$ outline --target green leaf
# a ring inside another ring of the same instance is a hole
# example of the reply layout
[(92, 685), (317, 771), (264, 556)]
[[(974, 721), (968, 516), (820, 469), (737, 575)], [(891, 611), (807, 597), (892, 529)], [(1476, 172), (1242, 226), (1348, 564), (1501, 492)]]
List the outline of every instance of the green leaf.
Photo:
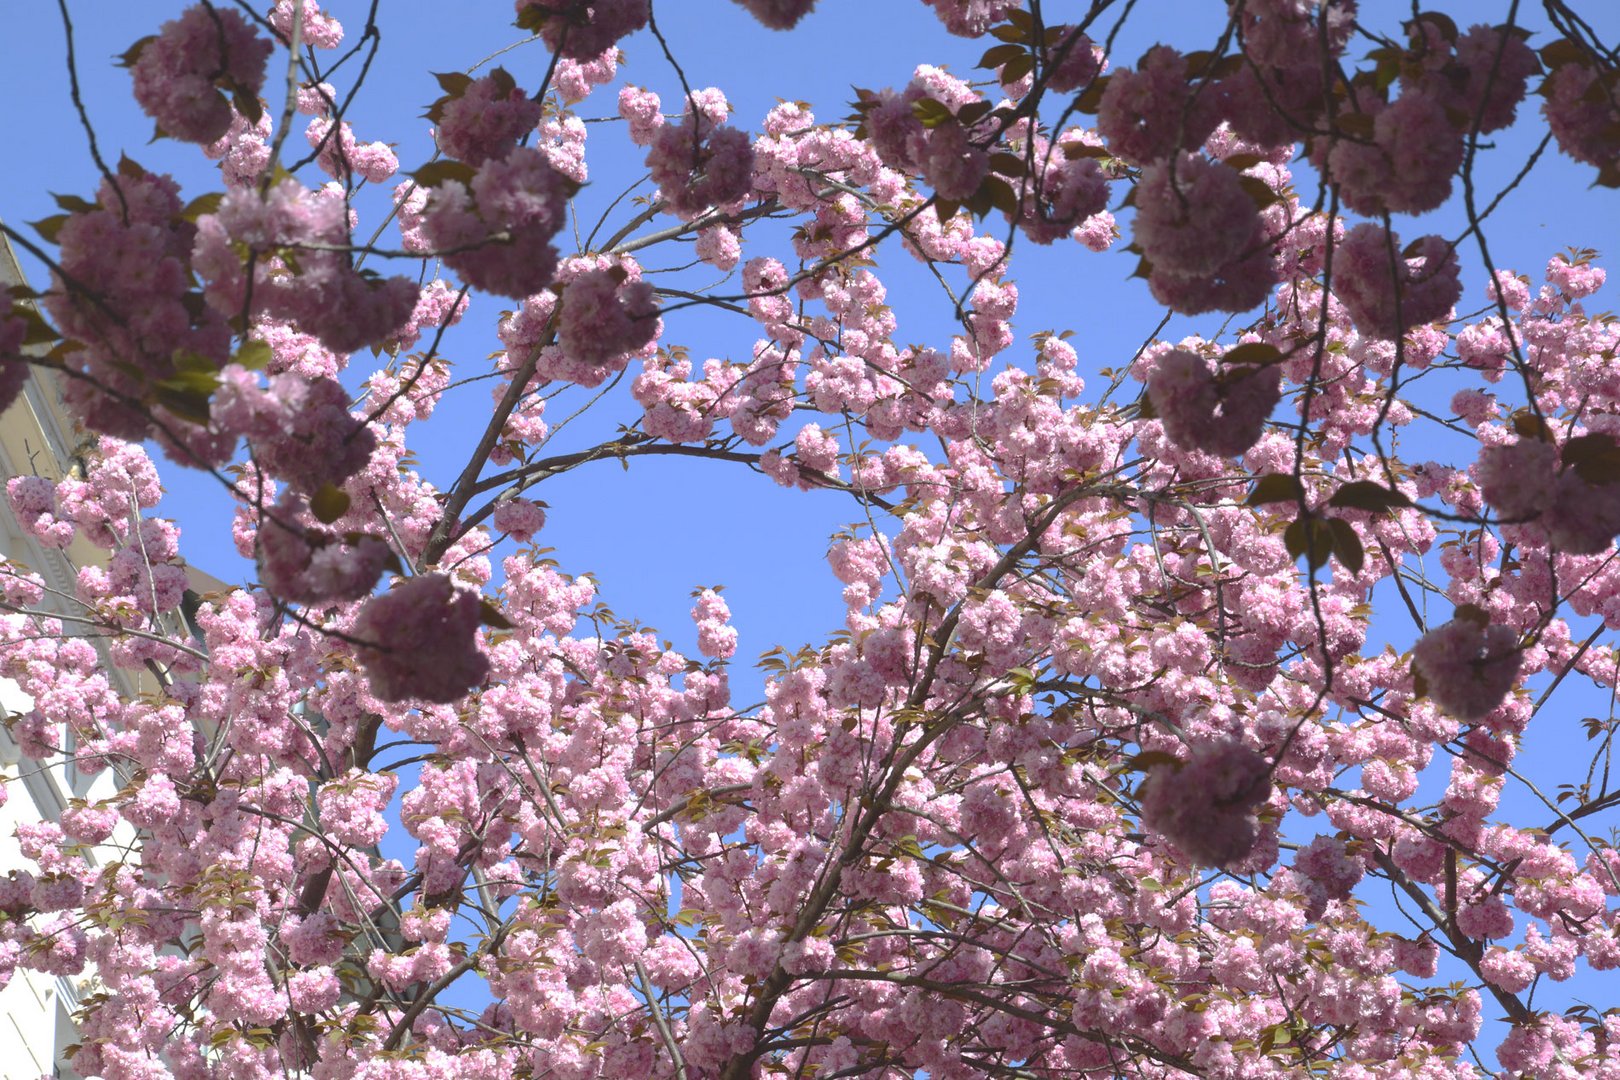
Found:
[(1222, 358), (1222, 363), (1232, 365), (1267, 365), (1281, 361), (1284, 357), (1282, 352), (1275, 346), (1260, 341), (1239, 345), (1227, 351)]
[(210, 359), (193, 351), (185, 350), (176, 350), (171, 357), (178, 373), (186, 377), (201, 376), (209, 381), (209, 385), (217, 385), (217, 367)]
[(330, 524), (344, 515), (352, 502), (348, 493), (329, 483), (321, 486), (310, 498), (309, 503), (311, 511), (317, 519), (324, 524)]
[(1572, 62), (1590, 65), (1592, 61), (1590, 53), (1587, 48), (1578, 42), (1568, 38), (1562, 38), (1545, 45), (1539, 52), (1540, 60), (1549, 67), (1555, 69)]
[(1454, 609), (1454, 619), (1460, 619), (1472, 622), (1483, 629), (1487, 627), (1492, 623), (1489, 614), (1480, 606), (1470, 603), (1459, 605)]
[(153, 400), (176, 417), (189, 422), (201, 425), (208, 423), (210, 416), (210, 394), (176, 384), (178, 380), (164, 380), (154, 384)]
[(1146, 771), (1152, 768), (1163, 766), (1169, 766), (1179, 769), (1182, 764), (1181, 760), (1174, 755), (1164, 751), (1145, 751), (1128, 758), (1124, 764), (1124, 768), (1128, 771)]
[(943, 225), (949, 222), (956, 215), (961, 205), (955, 201), (936, 198), (934, 207), (938, 221)]
[(118, 59), (118, 65), (127, 68), (134, 66), (147, 46), (156, 40), (156, 35), (149, 35), (138, 40), (129, 47)]
[(189, 202), (180, 214), (183, 219), (194, 223), (204, 216), (210, 214), (217, 213), (223, 201), (224, 196), (223, 192), (210, 192), (199, 196)]
[(1033, 70), (1034, 58), (1032, 54), (1025, 54), (1010, 61), (1003, 67), (1000, 73), (1000, 79), (1005, 83), (1014, 83), (1024, 78)]
[(1347, 521), (1338, 518), (1326, 519), (1333, 538), (1333, 553), (1340, 563), (1354, 575), (1359, 575), (1364, 565), (1364, 548), (1353, 526)]
[(1028, 35), (1018, 28), (1008, 25), (1000, 25), (991, 28), (990, 34), (998, 40), (1009, 43), (1020, 43), (1028, 41)]
[(1101, 76), (1094, 79), (1090, 85), (1075, 99), (1075, 110), (1084, 114), (1093, 115), (1097, 113), (1110, 76)]
[(1360, 139), (1371, 140), (1374, 130), (1374, 118), (1369, 114), (1358, 112), (1346, 112), (1338, 115), (1335, 119), (1337, 130), (1345, 134)]
[(1328, 505), (1339, 508), (1365, 510), (1374, 513), (1384, 513), (1412, 505), (1411, 500), (1401, 493), (1384, 487), (1372, 481), (1361, 480), (1343, 484), (1328, 501)]
[(1065, 159), (1072, 160), (1083, 158), (1089, 158), (1101, 160), (1109, 158), (1113, 156), (1107, 147), (1072, 141), (1061, 145)]
[(977, 194), (985, 194), (992, 206), (1011, 216), (1016, 216), (1019, 208), (1018, 196), (1010, 185), (999, 177), (991, 175), (983, 181)]
[(548, 10), (532, 4), (519, 11), (514, 25), (518, 28), (532, 33), (537, 32), (544, 25), (550, 14)]
[(448, 72), (444, 73), (433, 73), (441, 89), (448, 95), (452, 97), (458, 97), (462, 95), (474, 80), (472, 76), (461, 72)]
[(992, 47), (985, 52), (978, 63), (979, 68), (991, 69), (998, 68), (1018, 57), (1027, 54), (1024, 48), (1015, 44), (1003, 44)]
[(1284, 533), (1285, 548), (1292, 559), (1305, 558), (1309, 567), (1314, 571), (1324, 565), (1332, 553), (1335, 539), (1331, 528), (1319, 518), (1301, 518), (1291, 522)]
[(912, 103), (911, 107), (914, 117), (920, 121), (925, 128), (932, 129), (955, 119), (954, 114), (942, 103), (934, 99), (925, 97), (918, 99)]
[(995, 205), (989, 186), (990, 181), (986, 181), (964, 202), (967, 207), (976, 217), (984, 218)]
[(1514, 430), (1523, 438), (1531, 438), (1549, 443), (1554, 438), (1552, 430), (1545, 420), (1525, 408), (1521, 408), (1513, 413), (1511, 419)]
[(1620, 448), (1613, 436), (1605, 433), (1593, 433), (1571, 438), (1564, 445), (1560, 457), (1566, 466), (1572, 468), (1581, 479), (1596, 485), (1606, 485), (1620, 482)]
[(54, 244), (58, 242), (57, 238), (62, 228), (67, 222), (71, 215), (65, 214), (54, 215), (29, 224), (48, 242)]
[(1425, 11), (1417, 14), (1405, 25), (1410, 33), (1415, 23), (1429, 23), (1439, 32), (1443, 39), (1449, 43), (1455, 43), (1459, 35), (1457, 24), (1448, 16), (1442, 13), (1433, 11)]
[(251, 124), (255, 125), (262, 119), (263, 113), (262, 103), (256, 94), (242, 87), (234, 87), (231, 92), (231, 100), (237, 111)]
[(59, 340), (59, 335), (34, 308), (18, 304), (11, 309), (11, 316), (23, 320), (25, 327), (23, 345), (36, 345), (53, 343)]
[(965, 104), (956, 114), (958, 121), (965, 125), (971, 125), (989, 115), (993, 107), (991, 102), (981, 100)]
[(1258, 506), (1271, 503), (1286, 502), (1299, 502), (1303, 495), (1303, 489), (1298, 479), (1291, 474), (1281, 473), (1272, 473), (1258, 478), (1245, 503), (1250, 506)]
[(486, 597), (481, 600), (480, 611), (480, 622), (484, 625), (497, 629), (508, 630), (514, 628), (514, 624), (511, 623), (493, 600)]
[(1244, 175), (1239, 178), (1240, 185), (1249, 196), (1258, 209), (1263, 210), (1279, 201), (1281, 197), (1272, 187), (1259, 177)]
[(235, 362), (246, 369), (255, 371), (265, 369), (269, 364), (273, 356), (272, 348), (266, 343), (256, 339), (245, 342), (234, 358)]
[(52, 195), (59, 208), (70, 213), (87, 213), (100, 209), (99, 204), (75, 195)]
[(1003, 152), (990, 155), (990, 166), (993, 171), (1004, 176), (1021, 177), (1027, 175), (1027, 166), (1025, 160), (1017, 155)]
[(461, 182), (465, 185), (470, 184), (476, 171), (472, 166), (463, 162), (448, 160), (441, 160), (425, 164), (410, 175), (419, 186), (431, 188), (452, 180)]

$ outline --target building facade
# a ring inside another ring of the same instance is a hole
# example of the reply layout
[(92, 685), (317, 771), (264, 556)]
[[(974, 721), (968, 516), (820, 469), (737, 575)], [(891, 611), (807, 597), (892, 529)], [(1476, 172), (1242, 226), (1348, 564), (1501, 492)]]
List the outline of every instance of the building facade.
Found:
[[(0, 1080), (34, 1080), (46, 1076), (70, 1079), (78, 1077), (64, 1051), (76, 1041), (75, 1015), (81, 995), (95, 990), (93, 970), (74, 977), (57, 977), (19, 968), (0, 992)], [(23, 756), (6, 723), (0, 724), (0, 776), (7, 798), (0, 810), (0, 875), (33, 865), (22, 856), (15, 828), (25, 822), (57, 819), (73, 800), (93, 802), (114, 796), (121, 782), (112, 769), (89, 775), (75, 768), (71, 748), (44, 764)], [(18, 400), (0, 416), (0, 492), (11, 477), (33, 475), (62, 480), (85, 437), (62, 407), (58, 378), (36, 366)], [(41, 606), (66, 615), (81, 566), (106, 563), (108, 553), (79, 537), (65, 550), (45, 546), (19, 524), (6, 501), (0, 498), (0, 558), (42, 576), (49, 590)], [(33, 702), (14, 681), (0, 677), (0, 715), (7, 721), (30, 710)], [(155, 679), (106, 665), (116, 688), (125, 698), (159, 689)], [(5, 237), (0, 234), (0, 285), (23, 285), (21, 269)], [(201, 594), (223, 588), (219, 582), (188, 567), (192, 588)], [(126, 824), (108, 843), (122, 846), (135, 838)]]

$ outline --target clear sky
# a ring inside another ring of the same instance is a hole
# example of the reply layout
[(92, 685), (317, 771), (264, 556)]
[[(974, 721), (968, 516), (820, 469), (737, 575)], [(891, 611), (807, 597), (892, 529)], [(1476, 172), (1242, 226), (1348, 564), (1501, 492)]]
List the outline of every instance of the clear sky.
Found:
[[(690, 588), (723, 583), (744, 635), (740, 656), (817, 637), (842, 620), (836, 585), (821, 560), (828, 534), (857, 515), (853, 504), (838, 494), (784, 492), (763, 478), (718, 463), (662, 459), (635, 461), (627, 473), (607, 462), (549, 482), (536, 494), (553, 505), (543, 543), (556, 548), (566, 571), (593, 573), (615, 611), (642, 619), (682, 642), (690, 640)], [(918, 63), (944, 64), (968, 78), (984, 46), (948, 36), (928, 9), (913, 0), (826, 0), (790, 35), (766, 31), (730, 0), (664, 0), (654, 11), (691, 85), (721, 87), (734, 105), (733, 123), (752, 130), (777, 99), (807, 100), (823, 120), (847, 116), (853, 87), (903, 86)], [(90, 193), (97, 176), (68, 96), (63, 28), (55, 3), (6, 4), (7, 33), (0, 47), (13, 107), (0, 111), (0, 135), (12, 165), (0, 173), (0, 217), (15, 226), (56, 212), (50, 193)], [(430, 72), (462, 70), (521, 39), (506, 2), (452, 5), (385, 4), (381, 49), (350, 114), (359, 139), (393, 142), (405, 170), (425, 162), (433, 149), (422, 110), (440, 93)], [(1093, 255), (1068, 244), (1043, 250), (1025, 243), (1012, 264), (1022, 297), (1016, 330), (1073, 329), (1084, 374), (1120, 364), (1133, 354), (1161, 317), (1124, 251)], [(187, 5), (177, 0), (149, 0), (140, 4), (71, 3), (83, 99), (108, 157), (125, 152), (149, 168), (174, 173), (188, 198), (218, 185), (194, 147), (165, 140), (148, 145), (151, 123), (136, 107), (115, 57)], [(1535, 274), (1554, 251), (1569, 245), (1620, 249), (1620, 202), (1611, 192), (1585, 192), (1588, 172), (1553, 154), (1503, 204), (1490, 234), (1498, 263)], [(227, 580), (250, 569), (233, 554), (218, 486), (194, 473), (168, 466), (166, 512), (184, 523), (187, 558)], [(1191, 49), (1214, 43), (1225, 7), (1210, 0), (1157, 0), (1140, 5), (1118, 37), (1113, 57), (1123, 65), (1160, 39)], [(897, 340), (944, 347), (952, 330), (943, 296), (914, 261), (896, 252), (881, 267), (900, 321)], [(412, 432), (429, 477), (446, 487), (489, 402), (485, 385), (455, 394), (442, 411), (454, 420)], [(593, 125), (587, 146), (592, 178), (580, 201), (582, 222), (645, 172), (619, 126)], [(689, 345), (695, 359), (746, 355), (756, 335), (747, 321), (688, 309), (666, 320), (667, 340)], [(465, 374), (483, 370), (501, 299), (479, 297), (444, 349)], [(645, 31), (624, 42), (629, 59), (619, 76), (678, 102), (680, 82)], [(1488, 179), (1512, 174), (1539, 133), (1534, 122), (1514, 129), (1504, 150), (1486, 158)], [(548, 58), (537, 42), (498, 58), (523, 86), (537, 85)], [(595, 423), (582, 419), (576, 439), (612, 437), (612, 424), (635, 419), (631, 405), (608, 402)], [(1461, 23), (1502, 17), (1507, 3), (1442, 3)], [(1394, 26), (1408, 5), (1374, 0), (1360, 6), (1370, 25)], [(1589, 14), (1610, 37), (1620, 37), (1620, 5), (1592, 3)], [(357, 36), (367, 4), (334, 0), (326, 6)], [(579, 108), (586, 118), (614, 115), (615, 87), (606, 87)], [(1219, 315), (1177, 320), (1171, 335), (1219, 332)], [(1460, 213), (1443, 211), (1424, 220), (1422, 231), (1459, 232)], [(362, 235), (379, 219), (382, 191), (360, 200)], [(1084, 9), (1073, 0), (1046, 4), (1049, 19)], [(353, 61), (333, 79), (341, 94), (352, 88)], [(301, 150), (304, 117), (297, 117), (289, 146)], [(1465, 304), (1480, 297), (1480, 274), (1468, 282)], [(1027, 349), (1015, 345), (1008, 360), (1027, 363)], [(199, 516), (189, 508), (212, 503), (215, 512)], [(266, 88), (276, 115), (279, 87)], [(774, 244), (744, 255), (783, 252)]]
[[(839, 587), (823, 560), (829, 534), (860, 516), (855, 504), (837, 493), (792, 493), (733, 465), (678, 459), (643, 459), (624, 470), (606, 461), (552, 481), (533, 493), (553, 507), (540, 543), (553, 547), (565, 573), (591, 572), (615, 612), (656, 626), (682, 649), (693, 646), (689, 594), (695, 586), (723, 584), (743, 637), (734, 674), (742, 703), (758, 684), (746, 660), (772, 646), (819, 642), (843, 621)], [(733, 122), (753, 131), (776, 99), (806, 100), (823, 120), (847, 115), (853, 87), (903, 86), (918, 63), (945, 64), (966, 77), (985, 46), (950, 38), (917, 0), (825, 0), (794, 34), (771, 34), (729, 0), (659, 0), (654, 10), (692, 86), (720, 86), (735, 106)], [(6, 25), (0, 56), (10, 106), (0, 111), (0, 141), (7, 149), (8, 167), (0, 171), (0, 216), (13, 226), (57, 212), (49, 193), (89, 194), (97, 178), (68, 95), (63, 27), (55, 3), (15, 0), (0, 7)], [(440, 93), (430, 72), (463, 70), (521, 38), (505, 1), (444, 5), (386, 3), (381, 50), (350, 116), (359, 139), (393, 141), (405, 170), (425, 162), (432, 150), (424, 108)], [(1011, 270), (1022, 294), (1017, 332), (1073, 329), (1084, 375), (1127, 362), (1161, 317), (1141, 281), (1128, 278), (1136, 258), (1119, 250), (1095, 256), (1074, 246), (1040, 250), (1025, 244)], [(112, 59), (186, 5), (176, 0), (72, 3), (83, 98), (107, 156), (126, 153), (154, 171), (174, 172), (188, 197), (218, 188), (210, 167), (189, 145), (146, 142), (151, 126), (130, 97), (128, 75)], [(1591, 171), (1551, 152), (1501, 205), (1489, 232), (1498, 264), (1538, 277), (1549, 255), (1572, 244), (1620, 254), (1620, 192), (1588, 189)], [(168, 465), (162, 470), (171, 495), (161, 511), (181, 521), (189, 560), (228, 581), (252, 576), (230, 546), (228, 504), (212, 480)], [(1125, 65), (1160, 38), (1188, 50), (1213, 44), (1225, 11), (1215, 0), (1144, 1), (1118, 38), (1113, 60)], [(487, 382), (462, 391), (412, 437), (431, 480), (446, 487), (490, 408)], [(911, 259), (895, 251), (881, 270), (900, 321), (897, 340), (946, 347), (953, 325), (936, 287)], [(644, 172), (618, 125), (593, 125), (586, 150), (593, 174), (580, 203), (584, 222)], [(666, 320), (667, 340), (689, 345), (694, 359), (747, 355), (756, 333), (748, 321), (689, 309)], [(486, 370), (500, 300), (480, 297), (444, 349), (466, 375)], [(1480, 172), (1483, 189), (1494, 192), (1519, 168), (1541, 132), (1532, 97)], [(679, 101), (679, 82), (649, 34), (641, 33), (623, 43), (630, 58), (620, 77)], [(1545, 726), (1525, 758), (1539, 769), (1583, 745), (1575, 719), (1607, 704), (1570, 697), (1570, 719)], [(607, 438), (638, 415), (621, 393), (558, 442), (565, 448)], [(537, 85), (549, 58), (536, 42), (498, 60), (527, 88)], [(1430, 4), (1463, 24), (1502, 19), (1508, 0)], [(1577, 5), (1608, 41), (1620, 40), (1620, 3), (1597, 0)], [(1418, 222), (1396, 222), (1408, 240), (1423, 232), (1459, 233), (1462, 216), (1454, 205)], [(1360, 10), (1368, 24), (1394, 28), (1410, 4), (1367, 0)], [(616, 89), (609, 86), (580, 107), (586, 118), (613, 116)], [(1172, 333), (1217, 336), (1220, 316), (1178, 320)], [(329, 8), (357, 32), (367, 4), (333, 0)], [(379, 220), (382, 192), (360, 202), (362, 236)], [(1478, 263), (1466, 279), (1465, 310), (1483, 302)], [(1079, 0), (1048, 0), (1049, 21), (1084, 9)], [(333, 79), (341, 94), (353, 87), (354, 61)], [(1611, 308), (1618, 291), (1613, 284), (1588, 307)], [(290, 146), (302, 148), (303, 118), (296, 118)], [(39, 266), (19, 253), (36, 284), (45, 278)], [(1015, 345), (1009, 361), (1028, 362), (1027, 346)], [(279, 112), (279, 87), (270, 87), (272, 114)], [(777, 243), (744, 256), (784, 252)]]

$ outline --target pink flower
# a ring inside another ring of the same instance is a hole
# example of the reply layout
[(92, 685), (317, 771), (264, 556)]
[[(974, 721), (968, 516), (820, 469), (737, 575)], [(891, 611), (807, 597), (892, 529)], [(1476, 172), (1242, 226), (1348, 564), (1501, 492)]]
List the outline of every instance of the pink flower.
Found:
[[(1541, 72), (1541, 66), (1524, 36), (1513, 27), (1496, 27), (1480, 24), (1471, 27), (1456, 42), (1457, 61), (1467, 73), (1461, 104), (1464, 111), (1476, 122), (1481, 133), (1488, 134), (1509, 126), (1514, 122), (1518, 103), (1524, 99), (1529, 77)], [(1437, 86), (1432, 89), (1443, 97), (1446, 87)]]
[(519, 542), (528, 542), (544, 525), (546, 516), (541, 504), (522, 498), (509, 498), (498, 502), (492, 517), (492, 524), (496, 531), (507, 534)]
[(1271, 796), (1270, 767), (1266, 759), (1234, 740), (1221, 739), (1193, 747), (1186, 761), (1175, 766), (1159, 765), (1150, 770), (1139, 794), (1143, 824), (1164, 837), (1200, 865), (1222, 867), (1240, 861), (1252, 851), (1260, 835), (1256, 811)]
[(1035, 156), (1037, 176), (1033, 181), (1026, 179), (1019, 183), (1022, 212), (1018, 220), (1019, 227), (1036, 243), (1048, 244), (1064, 236), (1073, 236), (1089, 247), (1093, 244), (1084, 231), (1094, 218), (1105, 214), (1109, 190), (1107, 179), (1097, 161), (1089, 157), (1069, 158), (1062, 148), (1045, 145), (1043, 140), (1037, 142)]
[(323, 966), (293, 973), (287, 977), (287, 990), (291, 1006), (294, 1011), (308, 1014), (322, 1012), (336, 1005), (341, 994), (342, 984), (332, 969)]
[[(1101, 73), (1104, 63), (1103, 50), (1090, 37), (1068, 26), (1061, 25), (1047, 28), (1046, 41), (1056, 40), (1058, 44), (1045, 46), (1045, 53), (1048, 59), (1046, 85), (1049, 90), (1059, 93), (1067, 93), (1087, 86)], [(1062, 59), (1052, 63), (1060, 54)]]
[(321, 822), (327, 833), (337, 842), (363, 848), (373, 846), (380, 842), (389, 827), (382, 814), (398, 784), (398, 778), (390, 773), (368, 773), (352, 768), (342, 776), (322, 786), (317, 798)]
[(1142, 166), (1168, 158), (1177, 150), (1193, 150), (1202, 144), (1218, 124), (1217, 97), (1212, 87), (1199, 87), (1187, 77), (1187, 62), (1181, 53), (1169, 46), (1155, 45), (1143, 56), (1138, 68), (1114, 71), (1103, 93), (1097, 117), (1097, 129), (1112, 153)]
[(234, 9), (198, 4), (186, 9), (178, 19), (164, 23), (158, 35), (138, 43), (131, 67), (135, 99), (166, 135), (207, 145), (227, 134), (234, 113), (227, 93), (256, 102), (265, 77), (266, 62), (273, 47), (271, 42), (258, 36), (245, 18)]
[(558, 342), (571, 359), (590, 368), (621, 369), (626, 354), (638, 352), (656, 338), (661, 325), (652, 286), (643, 280), (627, 280), (627, 273), (621, 266), (607, 269), (591, 270), (571, 279), (563, 293), (562, 310), (558, 328)]
[(350, 534), (344, 537), (309, 523), (307, 506), (302, 498), (288, 493), (262, 517), (257, 536), (257, 553), (260, 582), (275, 596), (294, 603), (323, 604), (357, 600), (370, 594), (388, 563), (398, 561), (386, 541), (374, 536)]
[(734, 0), (754, 15), (764, 26), (776, 30), (784, 30), (791, 29), (814, 8), (816, 0)]
[(1513, 443), (1489, 446), (1482, 450), (1475, 471), (1482, 495), (1504, 518), (1512, 521), (1533, 519), (1547, 509), (1555, 494), (1559, 457), (1557, 449), (1553, 444), (1540, 440), (1522, 438)]
[(738, 637), (738, 631), (727, 624), (730, 618), (729, 608), (722, 597), (713, 590), (706, 589), (700, 594), (691, 614), (697, 624), (699, 637), (699, 649), (704, 655), (721, 659), (728, 659), (735, 653)]
[(306, 140), (317, 152), (316, 162), (327, 175), (340, 180), (358, 176), (374, 183), (384, 182), (397, 171), (399, 162), (392, 149), (383, 142), (358, 143), (347, 120), (335, 125), (330, 119), (318, 116), (308, 123), (305, 134)]
[(1427, 683), (1427, 695), (1445, 712), (1463, 721), (1478, 721), (1500, 705), (1515, 683), (1522, 658), (1517, 632), (1501, 624), (1484, 625), (1475, 619), (1458, 617), (1425, 634), (1413, 648), (1413, 668)]
[(690, 110), (680, 125), (664, 124), (652, 135), (647, 164), (663, 198), (673, 212), (684, 217), (693, 217), (712, 206), (721, 206), (738, 201), (747, 195), (753, 167), (753, 150), (746, 133), (721, 124), (703, 112), (694, 115)]
[(1601, 168), (1612, 168), (1620, 158), (1620, 107), (1616, 106), (1616, 75), (1613, 66), (1597, 67), (1584, 57), (1557, 65), (1544, 83), (1542, 112), (1561, 150), (1573, 159)]
[(1338, 183), (1342, 202), (1359, 213), (1375, 216), (1386, 212), (1420, 213), (1435, 209), (1451, 195), (1452, 177), (1464, 159), (1464, 135), (1453, 126), (1442, 103), (1421, 92), (1411, 90), (1377, 111), (1372, 123), (1371, 143), (1341, 137), (1328, 153), (1328, 173)]
[(1456, 253), (1440, 235), (1426, 235), (1403, 251), (1398, 237), (1369, 221), (1350, 230), (1336, 250), (1331, 285), (1360, 333), (1369, 337), (1394, 339), (1410, 328), (1444, 318), (1462, 294)]
[[(316, 48), (334, 49), (342, 42), (344, 33), (341, 23), (330, 15), (322, 11), (318, 0), (303, 0), (301, 39), (303, 45)], [(269, 16), (270, 24), (284, 42), (290, 41), (294, 15), (294, 0), (277, 0)]]
[(989, 155), (982, 147), (975, 145), (966, 126), (951, 119), (929, 131), (920, 167), (923, 175), (934, 188), (939, 198), (954, 201), (967, 200), (977, 191), (989, 173)]
[(659, 96), (655, 92), (629, 85), (620, 90), (618, 97), (618, 114), (629, 123), (630, 138), (637, 146), (646, 146), (651, 143), (657, 131), (664, 123)]
[(548, 48), (569, 59), (584, 60), (596, 57), (623, 37), (646, 26), (649, 15), (649, 0), (516, 0), (515, 7), (521, 25), (533, 25), (525, 20), (537, 20), (540, 35)]
[[(415, 308), (418, 291), (412, 280), (402, 277), (375, 280), (356, 272), (339, 248), (350, 238), (341, 190), (335, 184), (315, 192), (288, 178), (261, 196), (256, 188), (237, 188), (228, 192), (217, 213), (201, 218), (192, 257), (195, 271), (208, 282), (205, 290), (211, 309), (224, 318), (241, 314), (251, 293), (254, 314), (285, 320), (340, 354), (385, 341), (407, 322)], [(241, 251), (244, 246), (255, 254), (254, 279), (247, 281)], [(282, 249), (297, 250), (296, 265), (289, 265), (277, 256)]]
[(1217, 377), (1203, 358), (1187, 350), (1175, 349), (1162, 356), (1148, 382), (1148, 395), (1169, 439), (1178, 446), (1224, 456), (1243, 454), (1258, 440), (1268, 417), (1281, 397), (1281, 373), (1276, 366), (1232, 368)]
[(173, 819), (180, 811), (180, 799), (172, 779), (163, 773), (155, 773), (139, 785), (134, 795), (122, 804), (123, 817), (134, 825), (144, 828), (156, 828)]
[(1293, 870), (1306, 880), (1311, 888), (1307, 893), (1308, 906), (1307, 912), (1311, 917), (1320, 918), (1328, 901), (1348, 900), (1355, 885), (1363, 878), (1365, 868), (1360, 860), (1348, 854), (1346, 842), (1333, 837), (1319, 836), (1297, 853)]
[(369, 600), (353, 623), (352, 636), (365, 644), (357, 646), (357, 656), (378, 699), (391, 702), (412, 699), (441, 703), (457, 701), (485, 678), (490, 664), (478, 647), (477, 629), (480, 623), (481, 601), (477, 593), (456, 588), (446, 575), (437, 573), (414, 577), (398, 584), (388, 593)]
[(1135, 238), (1154, 270), (1185, 276), (1210, 275), (1263, 242), (1262, 225), (1258, 207), (1243, 186), (1243, 177), (1234, 169), (1199, 155), (1183, 154), (1176, 159), (1146, 166), (1136, 190)]
[(557, 266), (557, 253), (551, 240), (564, 221), (564, 207), (575, 186), (552, 167), (542, 150), (521, 146), (502, 158), (483, 162), (468, 187), (452, 179), (432, 189), (421, 216), (421, 234), (469, 286), (518, 299), (538, 292), (551, 282)]
[(1549, 261), (1546, 272), (1548, 281), (1569, 297), (1578, 299), (1592, 295), (1602, 288), (1606, 281), (1606, 270), (1588, 261), (1571, 261), (1567, 256), (1559, 255)]
[(459, 92), (444, 99), (440, 107), (436, 137), (440, 149), (450, 156), (477, 166), (489, 160), (505, 157), (539, 122), (542, 110), (539, 102), (532, 99), (500, 68), (490, 75), (474, 80)]

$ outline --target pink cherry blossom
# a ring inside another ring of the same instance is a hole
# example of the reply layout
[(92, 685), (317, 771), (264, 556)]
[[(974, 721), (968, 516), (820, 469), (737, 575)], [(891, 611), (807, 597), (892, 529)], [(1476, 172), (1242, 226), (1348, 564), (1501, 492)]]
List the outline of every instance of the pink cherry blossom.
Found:
[(158, 35), (139, 44), (131, 66), (135, 99), (166, 135), (207, 145), (223, 136), (232, 123), (233, 109), (229, 95), (237, 95), (257, 104), (272, 43), (256, 34), (251, 24), (236, 11), (198, 3), (186, 9), (178, 19), (164, 23)]
[[(456, 588), (444, 574), (428, 574), (409, 579), (366, 603), (352, 625), (352, 636), (361, 643), (356, 652), (375, 695), (386, 702), (413, 698), (431, 702), (452, 702), (484, 678), (490, 664), (478, 647), (477, 633), (480, 617), (480, 601), (474, 593)], [(433, 664), (421, 664), (421, 656), (429, 652), (435, 657)]]
[(1193, 747), (1187, 760), (1176, 766), (1155, 766), (1144, 782), (1141, 797), (1144, 822), (1200, 864), (1223, 867), (1241, 860), (1251, 852), (1260, 834), (1255, 811), (1269, 796), (1269, 766), (1265, 759), (1237, 742), (1220, 741)]
[(1462, 294), (1456, 255), (1443, 238), (1430, 234), (1403, 249), (1398, 237), (1371, 223), (1362, 223), (1349, 231), (1336, 251), (1333, 281), (1334, 292), (1345, 306), (1358, 331), (1373, 337), (1394, 338), (1415, 326), (1444, 318)]

